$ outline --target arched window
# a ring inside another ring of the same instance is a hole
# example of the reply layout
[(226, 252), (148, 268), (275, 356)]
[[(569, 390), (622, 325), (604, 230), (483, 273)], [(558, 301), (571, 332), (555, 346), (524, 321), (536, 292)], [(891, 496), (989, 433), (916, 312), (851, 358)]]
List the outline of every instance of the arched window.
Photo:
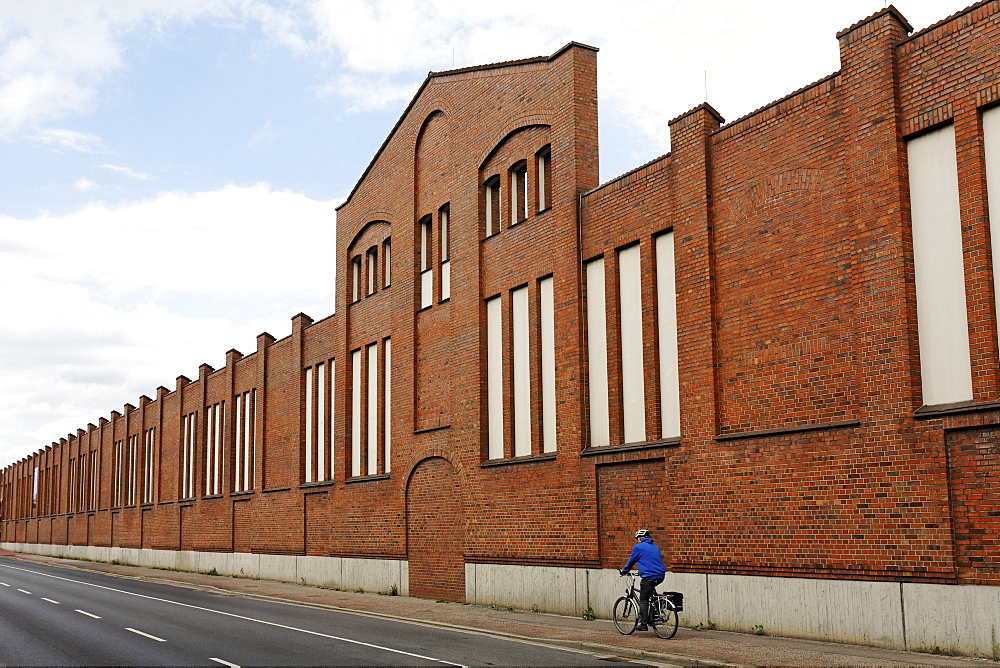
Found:
[(439, 211), (440, 256), (441, 278), (441, 293), (440, 297), (441, 301), (450, 299), (450, 228), (449, 224), (450, 220), (450, 206), (446, 204)]
[(391, 283), (391, 238), (387, 238), (383, 243), (383, 288), (389, 287)]
[(542, 212), (551, 206), (551, 146), (547, 145), (540, 150), (536, 155), (536, 178), (537, 200), (537, 211)]
[(432, 219), (430, 215), (422, 218), (419, 225), (420, 233), (420, 278), (421, 290), (420, 309), (431, 306), (433, 299), (433, 274), (431, 262)]
[(527, 219), (528, 211), (528, 206), (527, 202), (528, 196), (527, 165), (526, 161), (520, 161), (510, 168), (510, 226)]
[(500, 231), (500, 213), (501, 209), (500, 204), (500, 179), (499, 175), (495, 175), (487, 180), (484, 184), (484, 189), (485, 237), (492, 236)]

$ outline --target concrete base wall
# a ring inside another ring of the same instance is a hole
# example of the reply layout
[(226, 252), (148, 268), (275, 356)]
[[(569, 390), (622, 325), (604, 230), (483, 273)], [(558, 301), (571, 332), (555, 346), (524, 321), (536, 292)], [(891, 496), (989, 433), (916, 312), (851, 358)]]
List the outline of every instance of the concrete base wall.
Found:
[[(804, 638), (910, 650), (976, 656), (1000, 660), (1000, 587), (977, 585), (936, 585), (797, 578), (784, 578), (682, 573), (669, 573), (659, 591), (681, 591), (684, 595), (684, 610), (679, 617), (682, 625), (710, 624), (719, 629), (748, 632), (759, 629), (769, 635)], [(624, 593), (628, 582), (612, 569), (582, 569), (481, 564), (466, 564), (466, 600), (472, 602), (580, 616), (590, 607), (598, 618), (609, 618), (614, 601)]]
[(105, 562), (118, 562), (129, 565), (205, 573), (214, 570), (220, 575), (275, 580), (354, 590), (359, 588), (372, 592), (388, 592), (395, 586), (399, 595), (408, 595), (408, 566), (406, 561), (331, 557), (157, 550), (110, 547), (0, 543), (0, 547), (11, 551)]
[[(685, 594), (681, 625), (712, 624), (715, 628), (748, 633), (759, 627), (765, 634), (1000, 659), (1000, 587), (977, 585), (946, 585), (681, 573), (668, 573), (660, 591), (673, 590)], [(20, 552), (200, 572), (276, 580), (355, 590), (388, 591), (395, 585), (400, 595), (408, 595), (408, 565), (407, 561), (236, 553), (220, 553), (14, 543), (0, 543), (0, 548)], [(465, 564), (467, 602), (570, 615), (583, 615), (589, 607), (598, 618), (609, 618), (614, 601), (623, 594), (628, 583), (616, 570), (483, 564)]]

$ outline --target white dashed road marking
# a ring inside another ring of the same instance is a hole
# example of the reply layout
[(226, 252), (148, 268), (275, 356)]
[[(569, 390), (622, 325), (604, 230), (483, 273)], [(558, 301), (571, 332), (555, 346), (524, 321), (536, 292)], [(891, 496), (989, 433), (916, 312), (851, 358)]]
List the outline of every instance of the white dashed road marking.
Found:
[(166, 642), (165, 639), (159, 638), (157, 637), (132, 628), (126, 627), (125, 631), (126, 630), (134, 633), (151, 639), (157, 641), (162, 642)]
[(31, 592), (18, 588), (17, 591), (30, 595), (31, 595)]
[(239, 664), (234, 664), (223, 660), (218, 658), (210, 657), (209, 656), (209, 660), (233, 668), (240, 668)]
[(59, 602), (48, 598), (42, 597), (41, 601), (42, 600), (55, 604), (59, 605), (60, 604)]
[[(238, 619), (315, 636), (401, 655), (448, 665), (457, 665), (448, 661), (375, 644), (305, 629), (270, 621), (184, 603), (177, 601), (146, 595), (97, 584), (85, 582), (25, 568), (2, 564), (0, 567), (29, 573), (58, 580), (118, 593), (148, 600), (157, 601), (191, 609), (212, 613), (231, 618)], [(127, 629), (141, 635), (147, 635), (133, 629)], [(153, 637), (157, 640), (163, 640)]]
[(79, 613), (95, 619), (101, 619), (101, 617), (82, 610), (76, 609), (78, 610), (74, 610)]

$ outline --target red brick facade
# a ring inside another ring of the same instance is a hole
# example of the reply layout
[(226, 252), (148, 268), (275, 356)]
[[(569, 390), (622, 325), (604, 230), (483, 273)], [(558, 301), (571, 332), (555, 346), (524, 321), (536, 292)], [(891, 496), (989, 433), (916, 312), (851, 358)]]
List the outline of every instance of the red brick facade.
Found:
[[(603, 185), (598, 184), (596, 51), (575, 43), (547, 57), (430, 74), (337, 216), (337, 313), (317, 322), (300, 313), (284, 340), (262, 333), (252, 354), (229, 351), (224, 369), (201, 366), (197, 379), (178, 382), (2, 470), (0, 541), (407, 560), (414, 595), (463, 600), (465, 563), (611, 567), (620, 564), (638, 524), (658, 532), (673, 571), (917, 582), (1000, 583), (996, 482), (1000, 479), (1000, 367), (982, 116), (1000, 97), (1000, 0), (986, 0), (916, 35), (891, 6), (839, 33), (841, 70), (728, 125), (705, 103), (671, 121), (671, 153)], [(947, 123), (955, 128), (973, 399), (956, 405), (923, 406), (906, 141)], [(642, 394), (646, 440), (627, 442), (622, 327), (619, 250), (638, 244), (641, 273)], [(661, 387), (656, 238), (673, 233), (681, 437), (662, 438), (665, 387)], [(609, 444), (591, 445), (588, 347), (586, 262), (605, 261)], [(501, 412), (490, 404), (488, 301), (499, 298)], [(553, 319), (554, 414), (547, 405), (544, 315)], [(213, 437), (221, 443), (221, 494), (210, 491)], [(490, 456), (489, 416), (500, 415), (502, 456)], [(527, 290), (526, 322), (516, 315), (522, 288)], [(545, 433), (554, 417), (556, 448), (547, 450)], [(219, 422), (209, 422), (207, 408), (222, 404)], [(526, 359), (511, 347), (519, 335), (526, 343)], [(237, 442), (251, 443), (247, 459), (237, 451)]]

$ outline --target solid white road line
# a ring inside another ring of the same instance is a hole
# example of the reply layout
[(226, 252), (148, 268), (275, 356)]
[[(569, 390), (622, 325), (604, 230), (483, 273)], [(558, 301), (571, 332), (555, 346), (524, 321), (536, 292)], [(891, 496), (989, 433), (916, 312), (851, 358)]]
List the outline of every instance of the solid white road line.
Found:
[(125, 630), (129, 631), (142, 636), (161, 642), (166, 642), (166, 640), (143, 632), (126, 626)]
[(24, 568), (0, 563), (0, 567), (29, 573), (58, 580), (119, 593), (145, 599), (167, 603), (187, 608), (194, 609), (261, 624), (330, 639), (338, 641), (425, 660), (448, 665), (458, 665), (445, 660), (413, 653), (352, 639), (327, 634), (236, 614), (141, 594), (97, 584), (85, 582)]
[(18, 588), (17, 591), (30, 595), (31, 595), (31, 592)]
[(101, 619), (101, 617), (82, 610), (76, 609), (75, 611), (86, 616), (96, 619)]
[(41, 601), (42, 600), (55, 604), (59, 605), (61, 603), (59, 602), (48, 598), (42, 597)]
[(209, 660), (233, 668), (242, 668), (238, 664), (234, 664), (223, 660), (218, 658), (209, 657)]

